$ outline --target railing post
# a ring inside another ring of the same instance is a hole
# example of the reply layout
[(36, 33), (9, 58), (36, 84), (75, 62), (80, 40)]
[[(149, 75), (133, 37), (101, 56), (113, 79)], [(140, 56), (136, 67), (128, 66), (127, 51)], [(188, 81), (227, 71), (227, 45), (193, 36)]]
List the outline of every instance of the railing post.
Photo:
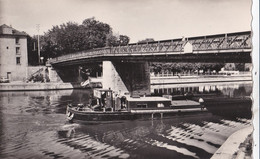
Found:
[(224, 40), (225, 38), (224, 43), (224, 49), (227, 49), (228, 47), (228, 41), (227, 37), (228, 39), (227, 34), (225, 34), (225, 36)]

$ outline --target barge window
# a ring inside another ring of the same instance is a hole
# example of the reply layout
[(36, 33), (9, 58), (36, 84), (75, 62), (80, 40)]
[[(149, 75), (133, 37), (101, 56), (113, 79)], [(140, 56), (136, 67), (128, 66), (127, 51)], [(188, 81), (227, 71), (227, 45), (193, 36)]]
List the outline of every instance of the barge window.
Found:
[(147, 104), (137, 104), (137, 108), (147, 108)]
[(159, 103), (158, 102), (157, 107), (164, 107), (164, 104), (163, 103)]

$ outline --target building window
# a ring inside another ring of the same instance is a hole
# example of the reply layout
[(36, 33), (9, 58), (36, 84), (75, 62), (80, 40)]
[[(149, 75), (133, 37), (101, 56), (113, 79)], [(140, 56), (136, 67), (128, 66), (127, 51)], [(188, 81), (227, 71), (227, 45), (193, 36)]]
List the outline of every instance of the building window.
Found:
[(18, 44), (19, 44), (19, 38), (15, 38), (15, 43)]
[(20, 57), (16, 57), (16, 64), (19, 65), (21, 64), (21, 58)]
[(16, 47), (16, 54), (20, 54), (20, 47)]

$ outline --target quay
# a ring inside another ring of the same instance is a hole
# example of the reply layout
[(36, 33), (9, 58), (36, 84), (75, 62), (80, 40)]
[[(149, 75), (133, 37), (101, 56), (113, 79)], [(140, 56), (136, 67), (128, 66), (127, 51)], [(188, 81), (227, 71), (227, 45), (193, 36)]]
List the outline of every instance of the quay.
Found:
[(175, 84), (194, 83), (202, 83), (221, 82), (225, 82), (244, 81), (252, 81), (252, 78), (250, 74), (243, 74), (241, 75), (234, 75), (230, 76), (216, 75), (198, 76), (171, 76), (157, 77), (155, 76), (151, 77), (151, 83), (152, 85), (171, 84)]
[[(211, 158), (212, 159), (231, 159), (235, 158), (240, 159), (252, 158), (252, 139), (253, 137), (251, 135), (253, 131), (253, 126), (251, 126), (237, 131), (230, 136), (214, 154)], [(251, 153), (250, 151), (251, 149)]]
[[(181, 76), (180, 78), (175, 76), (161, 77), (151, 77), (151, 85), (174, 84), (178, 84), (199, 83), (227, 82), (244, 81), (252, 81), (252, 77), (248, 74), (245, 75), (227, 76)], [(9, 83), (0, 83), (0, 91), (27, 91), (48, 90), (54, 90), (71, 89), (75, 89), (82, 88), (80, 84), (81, 83), (71, 82), (72, 83), (66, 82), (59, 82), (39, 83), (34, 83), (16, 82), (13, 82)], [(92, 78), (93, 83), (94, 82), (98, 82), (102, 83), (103, 79), (101, 78)]]
[(80, 84), (76, 83), (25, 83), (19, 82), (21, 83), (12, 82), (14, 83), (1, 83), (0, 86), (0, 91), (36, 91), (53, 90), (59, 90), (68, 89), (79, 88), (80, 86)]

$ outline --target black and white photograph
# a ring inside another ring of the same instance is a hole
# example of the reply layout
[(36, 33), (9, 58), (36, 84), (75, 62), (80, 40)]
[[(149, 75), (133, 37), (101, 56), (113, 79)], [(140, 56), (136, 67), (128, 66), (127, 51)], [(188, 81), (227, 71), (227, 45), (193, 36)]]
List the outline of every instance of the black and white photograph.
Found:
[(259, 158), (259, 1), (253, 0), (86, 0), (0, 0), (0, 159), (7, 159), (255, 159)]

